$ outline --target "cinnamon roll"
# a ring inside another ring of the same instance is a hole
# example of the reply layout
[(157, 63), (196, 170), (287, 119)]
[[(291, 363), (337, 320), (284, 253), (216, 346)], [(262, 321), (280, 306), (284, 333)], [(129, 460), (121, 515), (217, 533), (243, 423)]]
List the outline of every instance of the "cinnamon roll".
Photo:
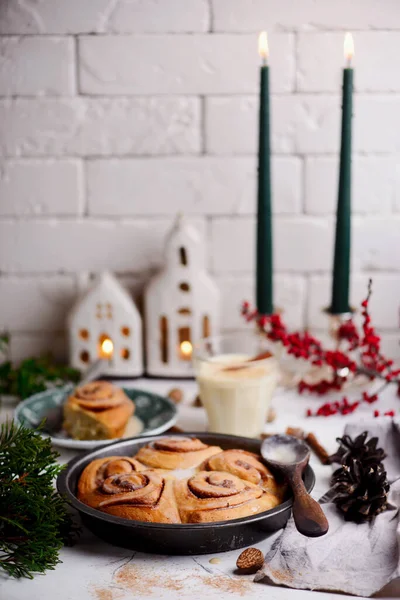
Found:
[(207, 471), (224, 471), (235, 475), (241, 479), (252, 483), (259, 486), (266, 491), (276, 495), (282, 502), (286, 488), (285, 484), (278, 483), (271, 472), (261, 461), (261, 457), (253, 453), (239, 449), (230, 449), (215, 455), (204, 461), (200, 468)]
[(221, 447), (213, 446), (208, 446), (196, 438), (180, 437), (167, 437), (150, 443), (140, 449), (135, 458), (149, 467), (165, 469), (186, 469), (196, 467), (201, 464), (204, 460), (222, 451)]
[[(110, 475), (102, 480), (92, 479), (87, 487), (82, 483), (82, 477), (79, 485), (78, 498), (87, 505), (109, 514), (127, 519), (161, 523), (181, 523), (173, 491), (173, 479), (166, 479), (160, 474), (150, 470), (145, 471), (118, 472)], [(93, 490), (92, 486), (93, 480), (96, 484)], [(113, 466), (110, 471), (116, 470)]]
[(94, 460), (86, 466), (81, 475), (78, 485), (78, 498), (80, 499), (101, 486), (105, 479), (114, 475), (129, 474), (133, 472), (139, 472), (147, 468), (134, 458), (123, 456), (110, 456)]
[(274, 495), (266, 492), (259, 486), (249, 481), (245, 481), (230, 473), (217, 471), (213, 472), (201, 471), (187, 480), (174, 481), (175, 495), (182, 523), (203, 523), (229, 520), (253, 515), (271, 509), (279, 504), (278, 498)]
[(86, 440), (109, 439), (121, 437), (128, 421), (135, 409), (134, 404), (122, 390), (108, 382), (102, 381), (94, 381), (76, 389), (73, 394), (69, 397), (64, 405), (64, 418), (63, 427), (73, 439)]

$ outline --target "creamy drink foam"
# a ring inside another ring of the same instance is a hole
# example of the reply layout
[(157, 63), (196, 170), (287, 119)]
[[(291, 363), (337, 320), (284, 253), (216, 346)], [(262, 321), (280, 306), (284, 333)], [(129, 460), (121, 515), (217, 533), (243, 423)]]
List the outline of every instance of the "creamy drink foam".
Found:
[(273, 357), (253, 362), (248, 362), (251, 357), (243, 354), (223, 354), (199, 363), (197, 373), (197, 378), (202, 402), (207, 412), (210, 431), (253, 437), (258, 436), (263, 430), (272, 396), (278, 380), (278, 369), (276, 361)]

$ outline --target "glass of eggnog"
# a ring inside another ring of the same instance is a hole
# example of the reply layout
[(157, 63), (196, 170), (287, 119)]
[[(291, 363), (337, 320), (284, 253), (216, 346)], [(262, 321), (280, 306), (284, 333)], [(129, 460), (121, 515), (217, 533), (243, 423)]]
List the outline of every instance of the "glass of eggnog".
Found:
[(194, 357), (194, 365), (201, 401), (207, 412), (209, 431), (251, 437), (257, 437), (263, 431), (272, 397), (279, 378), (279, 369), (277, 359), (268, 351), (267, 340), (253, 332), (241, 331), (203, 339), (195, 348)]

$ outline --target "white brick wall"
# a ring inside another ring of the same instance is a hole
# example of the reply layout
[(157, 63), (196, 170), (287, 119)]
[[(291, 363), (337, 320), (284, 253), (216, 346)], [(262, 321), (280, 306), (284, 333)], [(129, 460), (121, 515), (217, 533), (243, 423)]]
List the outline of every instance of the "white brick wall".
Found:
[(177, 212), (187, 213), (206, 239), (210, 267), (222, 291), (224, 329), (244, 326), (237, 312), (243, 298), (253, 299), (257, 149), (258, 79), (257, 32), (268, 27), (271, 56), (271, 103), (273, 160), (274, 243), (276, 305), (283, 307), (289, 325), (323, 331), (327, 321), (320, 309), (329, 303), (338, 170), (343, 32), (352, 29), (356, 47), (354, 117), (352, 302), (356, 304), (363, 297), (368, 276), (374, 279), (373, 315), (383, 335), (384, 348), (400, 357), (400, 81), (398, 58), (400, 51), (400, 11), (395, 1), (360, 0), (327, 2), (311, 0), (139, 0), (41, 0), (37, 2), (1, 1), (0, 15), (0, 328), (12, 332), (11, 352), (15, 360), (48, 349), (65, 356), (65, 315), (87, 276), (104, 268), (114, 269), (135, 295), (140, 295), (150, 271), (162, 263), (163, 238)]

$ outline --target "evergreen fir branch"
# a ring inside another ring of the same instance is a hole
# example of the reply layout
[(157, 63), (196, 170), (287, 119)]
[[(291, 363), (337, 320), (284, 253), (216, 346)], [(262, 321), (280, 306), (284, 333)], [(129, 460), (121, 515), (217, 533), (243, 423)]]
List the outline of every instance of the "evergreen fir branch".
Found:
[(35, 431), (9, 422), (0, 427), (0, 568), (13, 577), (33, 577), (34, 573), (42, 573), (48, 569), (54, 569), (59, 562), (59, 551), (64, 543), (72, 541), (77, 531), (63, 499), (54, 489), (53, 484), (54, 479), (64, 468), (56, 462), (59, 455), (52, 450), (49, 438), (43, 438)]
[[(0, 394), (13, 395), (18, 397), (24, 399), (36, 393), (43, 391), (50, 387), (58, 387), (62, 386), (67, 382), (78, 382), (80, 373), (79, 371), (68, 366), (56, 364), (50, 355), (47, 356), (27, 358), (17, 367), (13, 365), (11, 361), (7, 360), (0, 363)], [(9, 339), (7, 335), (0, 335), (0, 352), (7, 354), (6, 351), (9, 343)]]

